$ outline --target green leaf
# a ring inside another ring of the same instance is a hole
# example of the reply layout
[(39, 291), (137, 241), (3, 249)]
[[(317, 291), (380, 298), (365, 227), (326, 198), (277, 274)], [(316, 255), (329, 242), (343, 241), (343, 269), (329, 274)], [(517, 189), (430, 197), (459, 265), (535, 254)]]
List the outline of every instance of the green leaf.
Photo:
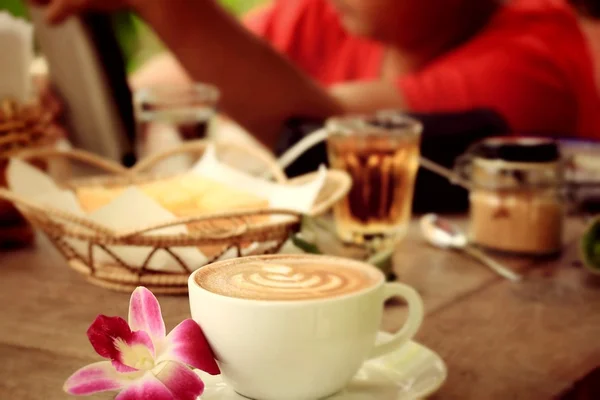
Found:
[(222, 4), (228, 9), (234, 13), (238, 15), (244, 14), (252, 9), (257, 6), (266, 3), (266, 0), (220, 0), (221, 4)]
[(584, 263), (588, 269), (595, 273), (600, 273), (600, 216), (590, 224), (582, 238), (581, 243), (581, 250)]
[(0, 11), (4, 10), (7, 11), (15, 16), (20, 17), (27, 18), (27, 11), (23, 0), (2, 0), (0, 7)]
[(377, 252), (367, 259), (368, 263), (375, 266), (387, 275), (391, 274), (393, 271), (393, 260), (394, 248), (386, 249)]
[(291, 240), (294, 245), (303, 251), (310, 254), (316, 254), (318, 255), (323, 254), (322, 253), (318, 247), (318, 246), (311, 242), (307, 241), (302, 238), (297, 234), (293, 234), (292, 236), (291, 234)]

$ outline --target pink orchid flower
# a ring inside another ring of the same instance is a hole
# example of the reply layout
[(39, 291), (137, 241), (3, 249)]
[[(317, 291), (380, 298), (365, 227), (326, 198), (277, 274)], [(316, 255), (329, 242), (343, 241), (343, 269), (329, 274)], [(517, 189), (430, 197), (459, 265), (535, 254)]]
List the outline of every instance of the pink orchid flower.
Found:
[(199, 369), (216, 376), (220, 372), (213, 353), (199, 325), (190, 319), (184, 321), (166, 335), (165, 326), (158, 301), (148, 289), (139, 286), (132, 294), (129, 309), (129, 323), (119, 317), (98, 316), (87, 331), (88, 337), (97, 354), (110, 360), (91, 364), (75, 372), (65, 383), (64, 390), (70, 394), (80, 396), (109, 391), (121, 391), (115, 400), (195, 400), (203, 393), (204, 383), (191, 368)]

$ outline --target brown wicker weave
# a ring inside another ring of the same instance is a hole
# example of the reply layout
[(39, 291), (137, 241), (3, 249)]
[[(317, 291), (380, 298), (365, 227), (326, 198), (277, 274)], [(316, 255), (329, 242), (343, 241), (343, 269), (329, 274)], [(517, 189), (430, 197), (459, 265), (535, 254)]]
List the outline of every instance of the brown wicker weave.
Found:
[[(9, 158), (26, 149), (37, 148), (54, 147), (62, 134), (60, 128), (55, 123), (55, 114), (40, 104), (36, 103), (20, 104), (11, 100), (5, 99), (0, 101), (0, 187), (6, 187), (5, 173)], [(9, 202), (0, 200), (0, 248), (13, 248), (29, 245), (34, 242), (35, 237), (33, 229), (17, 209)], [(38, 165), (42, 168), (49, 167), (44, 165)]]
[[(190, 273), (199, 266), (188, 266), (172, 252), (171, 247), (197, 247), (210, 246), (218, 251), (207, 261), (212, 262), (228, 251), (235, 251), (237, 256), (276, 253), (290, 236), (299, 229), (301, 217), (298, 213), (286, 210), (262, 209), (180, 218), (168, 223), (118, 232), (71, 213), (38, 205), (8, 190), (0, 189), (0, 198), (13, 202), (32, 224), (44, 232), (66, 259), (70, 267), (85, 276), (91, 283), (114, 290), (129, 292), (141, 284), (160, 294), (179, 294), (187, 292), (187, 280)], [(56, 158), (83, 163), (104, 171), (100, 176), (81, 178), (71, 178), (60, 182), (64, 187), (71, 188), (93, 186), (117, 186), (147, 182), (160, 177), (147, 172), (158, 163), (174, 155), (186, 153), (200, 156), (205, 150), (208, 143), (204, 141), (188, 142), (179, 148), (143, 160), (130, 170), (117, 164), (80, 150), (64, 151), (51, 149), (26, 151), (19, 154), (19, 158), (27, 160), (47, 160)], [(351, 184), (350, 176), (341, 171), (328, 171), (325, 184), (312, 210), (311, 215), (318, 215), (327, 211), (349, 191)], [(312, 174), (288, 181), (272, 156), (265, 152), (232, 144), (216, 144), (217, 152), (234, 149), (252, 160), (263, 164), (275, 181), (285, 184), (294, 185), (305, 183), (316, 176)], [(107, 247), (112, 245), (145, 246), (154, 248), (150, 256), (138, 265), (129, 265), (112, 253), (112, 263), (102, 263), (94, 261), (94, 253), (100, 249), (110, 253)], [(176, 272), (159, 272), (148, 268), (151, 255), (160, 250), (167, 251), (180, 271)], [(195, 224), (200, 223), (201, 229), (182, 235), (149, 235), (148, 233), (171, 226)], [(87, 245), (87, 254), (81, 256), (67, 243), (66, 238), (83, 240)], [(271, 221), (253, 217), (279, 215), (286, 217)], [(260, 247), (249, 254), (248, 243), (259, 243)]]

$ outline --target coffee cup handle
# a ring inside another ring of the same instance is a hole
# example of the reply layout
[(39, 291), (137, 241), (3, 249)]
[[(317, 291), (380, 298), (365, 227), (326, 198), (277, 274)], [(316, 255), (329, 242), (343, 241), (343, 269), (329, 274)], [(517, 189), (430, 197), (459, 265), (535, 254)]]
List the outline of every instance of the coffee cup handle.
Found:
[(399, 283), (389, 283), (385, 285), (384, 302), (392, 298), (397, 297), (403, 298), (406, 302), (408, 306), (409, 313), (406, 321), (402, 328), (397, 332), (386, 342), (376, 345), (370, 354), (370, 358), (376, 358), (394, 351), (410, 340), (417, 332), (423, 320), (424, 314), (424, 307), (420, 296), (414, 289), (406, 285)]

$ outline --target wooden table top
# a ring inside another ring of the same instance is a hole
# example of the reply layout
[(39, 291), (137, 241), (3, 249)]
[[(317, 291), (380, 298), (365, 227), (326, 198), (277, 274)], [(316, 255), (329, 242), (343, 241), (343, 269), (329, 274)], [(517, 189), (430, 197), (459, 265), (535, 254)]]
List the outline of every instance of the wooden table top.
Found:
[[(504, 262), (527, 275), (527, 281), (517, 284), (507, 282), (462, 254), (432, 248), (423, 243), (414, 227), (408, 238), (400, 245), (395, 260), (395, 270), (400, 280), (414, 286), (424, 298), (427, 315), (417, 340), (439, 353), (448, 365), (449, 379), (433, 399), (520, 399), (533, 400), (554, 398), (600, 365), (600, 279), (595, 279), (578, 266), (576, 241), (583, 228), (582, 222), (570, 221), (566, 250), (559, 260), (537, 261), (504, 258)], [(56, 400), (68, 397), (62, 391), (62, 384), (69, 375), (81, 366), (98, 360), (84, 332), (98, 314), (127, 316), (129, 294), (114, 293), (91, 285), (70, 269), (45, 238), (39, 237), (35, 248), (0, 254), (0, 399)], [(189, 316), (187, 297), (162, 297), (160, 299), (168, 330)], [(402, 324), (405, 309), (399, 305), (386, 310), (384, 329), (393, 330)], [(111, 394), (90, 397), (94, 399), (111, 399)]]

